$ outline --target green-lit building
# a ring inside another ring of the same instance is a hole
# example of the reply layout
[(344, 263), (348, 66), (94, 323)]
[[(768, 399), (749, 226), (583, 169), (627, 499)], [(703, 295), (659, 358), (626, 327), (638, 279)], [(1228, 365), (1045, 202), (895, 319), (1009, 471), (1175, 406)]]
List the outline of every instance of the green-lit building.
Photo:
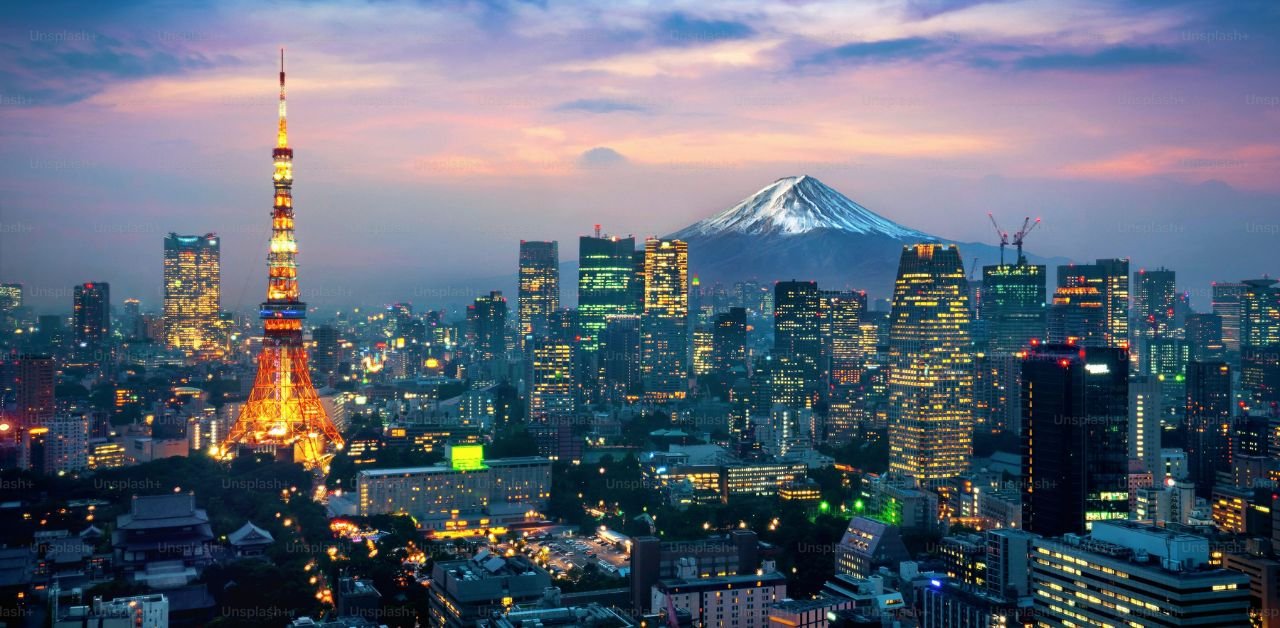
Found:
[(1024, 264), (1005, 264), (985, 266), (983, 270), (980, 310), (980, 318), (984, 321), (988, 339), (987, 351), (998, 353), (1014, 353), (1026, 347), (1032, 339), (1044, 339), (1046, 334), (1046, 266)]
[(635, 238), (581, 236), (579, 243), (578, 320), (582, 351), (592, 354), (598, 350), (600, 337), (610, 315), (638, 314), (633, 283), (635, 275)]

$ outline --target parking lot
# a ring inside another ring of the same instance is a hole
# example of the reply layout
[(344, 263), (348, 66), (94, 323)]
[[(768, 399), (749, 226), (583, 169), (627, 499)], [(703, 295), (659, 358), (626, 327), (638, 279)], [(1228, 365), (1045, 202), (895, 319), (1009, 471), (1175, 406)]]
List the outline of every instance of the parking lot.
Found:
[(593, 565), (603, 574), (621, 578), (629, 572), (629, 557), (626, 551), (596, 537), (568, 536), (545, 536), (538, 538), (526, 538), (523, 551), (526, 555), (543, 565), (556, 577), (561, 577), (575, 570), (583, 570), (589, 565)]

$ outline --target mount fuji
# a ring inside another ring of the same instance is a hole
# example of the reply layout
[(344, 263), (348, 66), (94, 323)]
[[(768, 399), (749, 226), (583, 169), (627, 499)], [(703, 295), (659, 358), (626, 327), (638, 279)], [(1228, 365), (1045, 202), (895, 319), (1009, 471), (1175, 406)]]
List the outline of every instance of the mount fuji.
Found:
[[(690, 271), (704, 281), (730, 282), (752, 279), (766, 282), (789, 279), (818, 281), (820, 287), (866, 289), (875, 296), (890, 296), (903, 246), (921, 242), (953, 242), (897, 223), (867, 209), (813, 177), (806, 175), (781, 178), (727, 210), (666, 236), (689, 242)], [(980, 264), (998, 264), (999, 248), (981, 243), (957, 243), (967, 266), (977, 257)], [(1010, 263), (1017, 254), (1009, 249), (1005, 256)], [(1046, 263), (1028, 254), (1029, 263)], [(981, 276), (980, 268), (974, 272), (975, 280)]]

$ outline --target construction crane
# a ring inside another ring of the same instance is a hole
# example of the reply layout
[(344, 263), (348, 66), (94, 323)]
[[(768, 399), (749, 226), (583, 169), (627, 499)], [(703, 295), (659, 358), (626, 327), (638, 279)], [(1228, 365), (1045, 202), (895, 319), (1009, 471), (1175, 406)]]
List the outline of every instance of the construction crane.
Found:
[(1008, 232), (1001, 229), (998, 224), (992, 213), (988, 212), (988, 216), (1000, 239), (999, 246), (1000, 265), (1004, 266), (1004, 254), (1005, 248), (1009, 243), (1009, 236)]
[(975, 256), (972, 261), (967, 277), (967, 281), (971, 283), (974, 281), (974, 273), (978, 264), (979, 258)]
[(1025, 219), (1021, 229), (1014, 234), (1013, 238), (1013, 242), (1016, 247), (1018, 265), (1026, 265), (1026, 260), (1023, 254), (1023, 244), (1026, 236), (1040, 224), (1041, 218), (1036, 218), (1033, 223), (1028, 215)]

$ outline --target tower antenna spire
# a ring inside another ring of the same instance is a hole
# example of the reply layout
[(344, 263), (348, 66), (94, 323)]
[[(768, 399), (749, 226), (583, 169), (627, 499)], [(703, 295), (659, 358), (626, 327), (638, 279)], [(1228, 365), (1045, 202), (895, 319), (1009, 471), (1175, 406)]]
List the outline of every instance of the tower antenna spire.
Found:
[(288, 143), (287, 139), (286, 104), (285, 69), (284, 60), (284, 48), (281, 46), (280, 55), (280, 66), (279, 81), (280, 85), (279, 102), (279, 115), (277, 148), (288, 148)]

